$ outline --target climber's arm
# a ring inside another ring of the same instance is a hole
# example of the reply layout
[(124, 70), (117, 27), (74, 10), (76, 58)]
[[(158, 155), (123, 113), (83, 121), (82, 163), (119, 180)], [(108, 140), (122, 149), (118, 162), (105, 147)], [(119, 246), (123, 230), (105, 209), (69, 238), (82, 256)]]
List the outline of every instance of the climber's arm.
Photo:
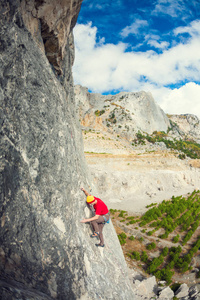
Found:
[(83, 188), (80, 189), (85, 193), (86, 197), (87, 196), (90, 194)]
[(95, 215), (95, 216), (88, 219), (85, 219), (81, 220), (81, 223), (85, 223), (93, 221), (98, 219), (99, 217), (99, 215)]

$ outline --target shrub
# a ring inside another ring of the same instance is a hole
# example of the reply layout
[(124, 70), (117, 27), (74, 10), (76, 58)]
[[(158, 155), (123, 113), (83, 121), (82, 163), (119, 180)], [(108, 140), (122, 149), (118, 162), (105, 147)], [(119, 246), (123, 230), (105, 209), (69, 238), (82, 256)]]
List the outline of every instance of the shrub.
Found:
[(109, 116), (111, 118), (109, 119), (114, 119), (115, 117), (115, 113), (113, 112), (111, 112)]
[(133, 251), (131, 257), (131, 258), (136, 260), (139, 261), (140, 260), (140, 256), (139, 252), (135, 251)]
[(125, 239), (126, 237), (127, 239), (127, 236), (123, 231), (120, 235), (121, 237)]
[(127, 235), (123, 232), (117, 236), (119, 237), (118, 238), (121, 245), (124, 245), (126, 242)]
[(186, 155), (184, 154), (180, 154), (179, 153), (178, 158), (182, 160), (186, 159)]
[(180, 237), (178, 233), (173, 239), (173, 242), (176, 243), (179, 241), (179, 237)]
[(135, 241), (135, 237), (133, 235), (128, 238), (133, 241), (134, 239)]
[(113, 213), (117, 212), (117, 209), (111, 209), (109, 210), (111, 214), (115, 214)]
[(161, 270), (157, 270), (154, 272), (154, 276), (158, 279), (161, 280), (162, 276)]
[(144, 221), (140, 222), (139, 226), (142, 227), (146, 225), (147, 223), (147, 222), (143, 220)]
[(186, 235), (183, 240), (182, 244), (185, 245), (190, 238), (192, 237), (193, 233), (193, 232), (191, 229)]
[(149, 232), (148, 230), (147, 235), (150, 236), (156, 231), (154, 230), (150, 231)]
[(163, 268), (161, 271), (161, 279), (166, 281), (168, 283), (166, 284), (170, 284), (171, 283), (171, 279), (174, 273), (174, 272), (166, 268)]
[(168, 256), (167, 255), (169, 251), (170, 250), (166, 247), (164, 247), (161, 254), (164, 256)]
[(125, 219), (129, 220), (134, 220), (135, 217), (134, 216), (130, 216)]
[(156, 248), (156, 244), (153, 242), (149, 244), (148, 244), (146, 248), (149, 250), (155, 249)]
[(192, 257), (194, 255), (187, 253), (189, 254), (186, 254), (183, 258), (184, 262), (187, 262), (189, 265), (191, 263)]
[(141, 261), (145, 262), (145, 264), (148, 260), (148, 256), (146, 252), (147, 251), (143, 251), (141, 255)]
[(124, 213), (126, 213), (126, 211), (122, 210), (118, 216), (119, 217), (125, 218), (124, 217)]
[(149, 208), (156, 205), (158, 203), (151, 203), (151, 204), (146, 206), (146, 208)]
[(164, 262), (164, 260), (162, 256), (160, 256), (158, 257), (153, 259), (149, 265), (147, 269), (147, 272), (150, 274), (154, 273), (159, 266)]
[(175, 262), (173, 260), (169, 262), (166, 267), (169, 269), (173, 269), (175, 265)]
[(171, 253), (178, 254), (180, 254), (182, 251), (182, 249), (180, 245), (177, 247), (171, 247), (170, 250), (170, 256), (171, 254)]
[(137, 222), (134, 220), (132, 220), (128, 223), (133, 224)]
[(181, 268), (180, 268), (182, 273), (186, 272), (188, 270), (189, 266), (187, 262), (183, 262), (181, 266)]
[(95, 113), (96, 116), (100, 116), (105, 113), (105, 110), (100, 110), (102, 111), (96, 110)]

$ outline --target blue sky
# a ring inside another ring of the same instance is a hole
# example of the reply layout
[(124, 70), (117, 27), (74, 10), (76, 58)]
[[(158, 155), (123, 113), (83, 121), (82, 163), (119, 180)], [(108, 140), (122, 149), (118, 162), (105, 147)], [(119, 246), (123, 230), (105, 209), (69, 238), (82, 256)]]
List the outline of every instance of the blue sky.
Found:
[(166, 113), (179, 114), (189, 113), (197, 115), (200, 119), (200, 0), (157, 0), (153, 1), (137, 0), (117, 0), (113, 1), (97, 0), (83, 0), (77, 23), (74, 29), (75, 45), (75, 62), (73, 67), (74, 83), (87, 87), (89, 91), (105, 94), (114, 94), (124, 90), (132, 92), (141, 91), (151, 92), (156, 101)]

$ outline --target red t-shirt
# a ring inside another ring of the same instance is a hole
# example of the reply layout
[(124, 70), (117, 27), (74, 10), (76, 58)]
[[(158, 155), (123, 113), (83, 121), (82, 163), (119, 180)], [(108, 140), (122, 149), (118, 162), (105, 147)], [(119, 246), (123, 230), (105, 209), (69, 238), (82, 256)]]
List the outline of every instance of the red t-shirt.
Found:
[(98, 215), (104, 215), (108, 213), (109, 211), (106, 205), (101, 199), (97, 198), (94, 196), (94, 199), (97, 200), (97, 204), (93, 205), (93, 206), (95, 210), (95, 214)]

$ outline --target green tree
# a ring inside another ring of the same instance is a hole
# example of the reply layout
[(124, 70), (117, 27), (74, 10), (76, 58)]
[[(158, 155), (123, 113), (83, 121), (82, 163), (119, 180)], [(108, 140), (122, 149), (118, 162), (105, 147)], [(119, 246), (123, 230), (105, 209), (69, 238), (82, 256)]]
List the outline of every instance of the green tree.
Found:
[(128, 238), (133, 241), (134, 239), (135, 241), (135, 237), (132, 235)]
[(149, 250), (151, 250), (156, 248), (156, 244), (153, 242), (149, 244), (145, 247)]
[(173, 242), (176, 243), (178, 242), (180, 237), (178, 233), (173, 239)]
[(140, 256), (139, 252), (135, 251), (133, 251), (131, 257), (131, 258), (136, 260), (139, 261), (140, 260)]
[(145, 264), (148, 260), (148, 256), (146, 252), (147, 251), (142, 251), (141, 257), (141, 261), (145, 262)]
[(127, 235), (123, 232), (117, 236), (119, 237), (118, 238), (121, 245), (124, 245), (126, 242)]
[(159, 266), (164, 262), (163, 256), (159, 256), (159, 257), (153, 259), (150, 263), (147, 269), (147, 272), (150, 274), (154, 273)]
[(166, 255), (167, 257), (167, 255), (169, 251), (170, 250), (166, 247), (164, 247), (161, 254), (165, 257)]

